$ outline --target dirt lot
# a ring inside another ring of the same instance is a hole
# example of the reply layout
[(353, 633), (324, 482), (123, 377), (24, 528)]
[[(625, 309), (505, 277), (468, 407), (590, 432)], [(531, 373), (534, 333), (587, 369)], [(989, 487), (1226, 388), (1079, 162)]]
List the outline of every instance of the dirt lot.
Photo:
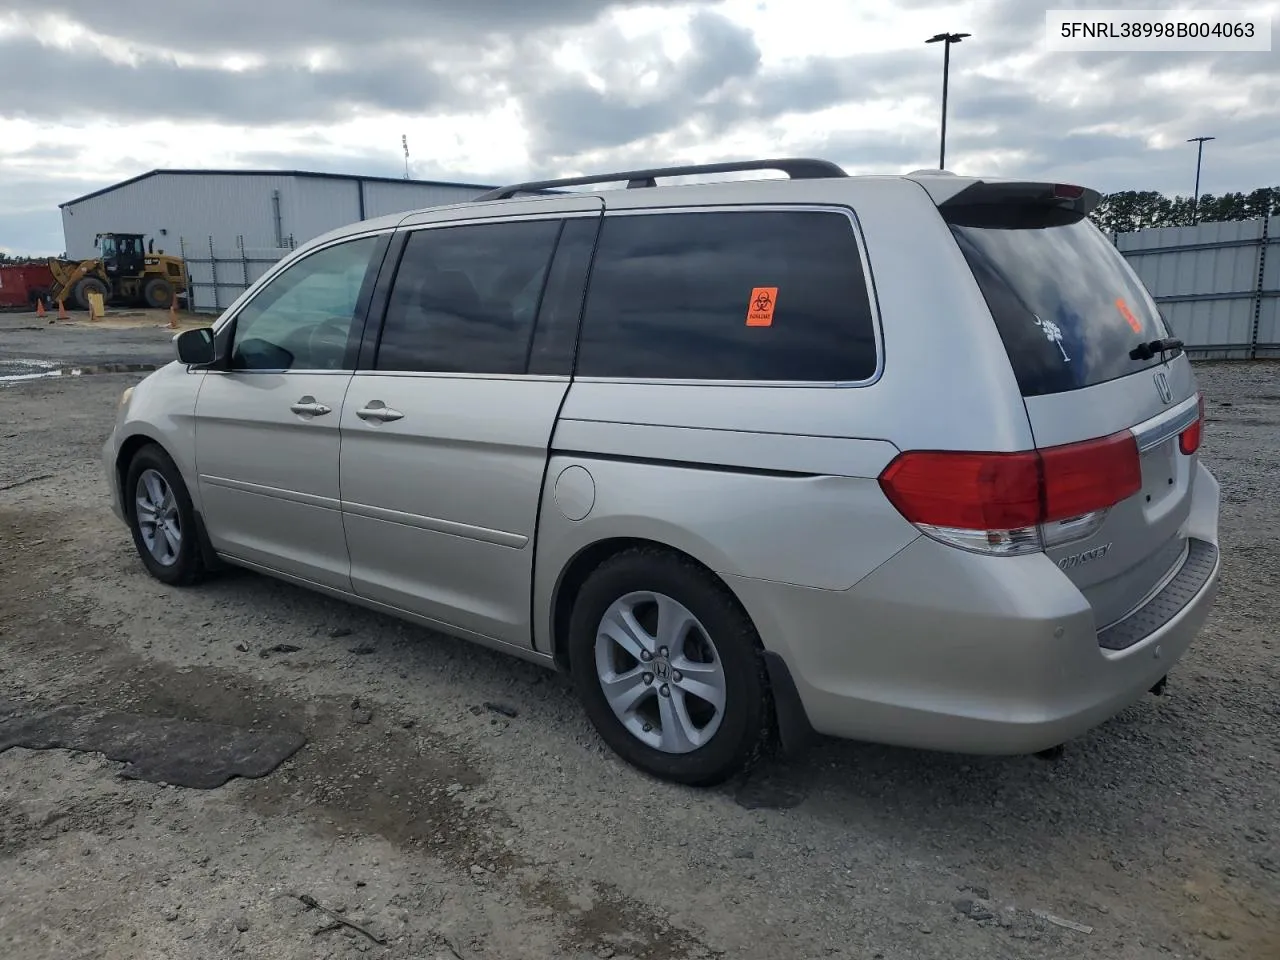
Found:
[[(15, 748), (0, 754), (0, 954), (8, 960), (87, 958), (321, 957), (454, 958), (633, 957), (962, 958), (1203, 957), (1219, 960), (1274, 960), (1280, 956), (1280, 653), (1275, 634), (1280, 618), (1280, 366), (1219, 364), (1200, 367), (1210, 404), (1205, 456), (1223, 483), (1224, 588), (1203, 637), (1171, 675), (1167, 697), (1149, 697), (1068, 748), (1062, 760), (971, 758), (825, 741), (798, 765), (766, 765), (745, 781), (706, 793), (657, 783), (621, 764), (594, 736), (563, 677), (248, 573), (234, 573), (194, 590), (169, 589), (148, 578), (108, 508), (97, 457), (120, 391), (142, 374), (63, 377), (0, 385), (0, 719), (44, 709), (107, 710), (303, 733), (307, 744), (269, 775), (200, 791), (133, 779), (101, 754)], [(0, 322), (0, 360), (162, 362), (169, 347), (164, 329), (43, 333)], [(302, 903), (303, 894), (370, 932), (371, 938)]]

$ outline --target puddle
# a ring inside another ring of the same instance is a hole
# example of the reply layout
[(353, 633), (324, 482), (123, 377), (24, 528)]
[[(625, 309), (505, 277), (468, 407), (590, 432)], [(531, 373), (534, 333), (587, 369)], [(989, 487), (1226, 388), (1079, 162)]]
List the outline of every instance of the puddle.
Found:
[(121, 363), (111, 362), (91, 364), (66, 364), (61, 362), (38, 359), (15, 359), (13, 360), (0, 360), (0, 385), (35, 380), (68, 376), (73, 377), (100, 374), (150, 372), (157, 369), (159, 365), (152, 363)]

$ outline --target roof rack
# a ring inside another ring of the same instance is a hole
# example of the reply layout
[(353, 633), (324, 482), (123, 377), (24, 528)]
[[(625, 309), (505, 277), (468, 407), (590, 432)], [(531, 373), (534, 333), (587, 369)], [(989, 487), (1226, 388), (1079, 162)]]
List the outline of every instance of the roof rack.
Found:
[(627, 181), (627, 189), (656, 187), (656, 178), (706, 174), (764, 170), (781, 171), (793, 179), (813, 179), (846, 177), (845, 171), (835, 164), (824, 160), (801, 158), (772, 159), (675, 166), (550, 180), (525, 182), (496, 188), (477, 197), (476, 201), (508, 199), (519, 193), (547, 190), (551, 188)]

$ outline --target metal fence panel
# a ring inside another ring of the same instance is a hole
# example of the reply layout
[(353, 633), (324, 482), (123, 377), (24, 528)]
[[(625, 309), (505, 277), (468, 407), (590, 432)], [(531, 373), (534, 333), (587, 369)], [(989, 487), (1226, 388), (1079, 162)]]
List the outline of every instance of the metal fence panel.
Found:
[(1184, 340), (1192, 356), (1233, 357), (1280, 356), (1280, 219), (1205, 223), (1190, 227), (1159, 228), (1117, 235), (1112, 239), (1158, 302), (1175, 334)]
[(211, 236), (197, 243), (184, 237), (180, 239), (181, 252), (186, 263), (189, 280), (189, 307), (193, 312), (220, 313), (282, 258), (292, 252), (292, 247), (244, 247), (243, 237), (237, 237), (235, 246), (229, 247), (215, 243)]

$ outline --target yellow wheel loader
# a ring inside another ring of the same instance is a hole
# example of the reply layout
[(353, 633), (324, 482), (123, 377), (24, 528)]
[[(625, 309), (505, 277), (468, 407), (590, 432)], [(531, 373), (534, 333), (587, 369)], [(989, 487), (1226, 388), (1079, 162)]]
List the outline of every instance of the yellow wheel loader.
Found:
[(187, 294), (186, 266), (181, 258), (154, 252), (154, 241), (145, 250), (143, 234), (103, 233), (95, 236), (95, 245), (100, 251), (100, 257), (77, 262), (55, 259), (48, 262), (55, 282), (48, 295), (50, 306), (60, 301), (82, 309), (88, 309), (90, 293), (100, 293), (107, 304), (168, 308), (176, 297)]

